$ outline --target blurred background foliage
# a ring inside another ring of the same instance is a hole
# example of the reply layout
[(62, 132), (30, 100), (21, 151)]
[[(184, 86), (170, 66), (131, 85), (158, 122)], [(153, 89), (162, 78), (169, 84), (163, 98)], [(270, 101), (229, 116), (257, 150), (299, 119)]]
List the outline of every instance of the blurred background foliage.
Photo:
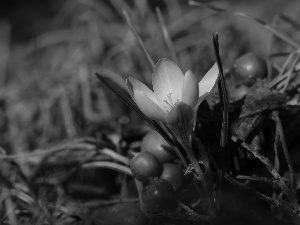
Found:
[[(184, 0), (167, 0), (163, 1), (147, 0), (128, 1), (122, 0), (69, 0), (61, 1), (57, 0), (39, 1), (3, 0), (0, 4), (0, 94), (0, 130), (1, 134), (0, 145), (8, 153), (25, 152), (64, 140), (82, 136), (95, 136), (100, 129), (114, 130), (117, 126), (116, 120), (124, 115), (128, 115), (133, 124), (141, 120), (110, 93), (95, 79), (93, 72), (98, 71), (111, 79), (125, 89), (124, 77), (131, 75), (149, 84), (151, 77), (151, 68), (130, 30), (122, 18), (121, 10), (125, 9), (132, 19), (140, 35), (154, 60), (165, 57), (171, 58), (164, 41), (155, 12), (155, 6), (161, 8), (181, 63), (182, 70), (192, 69), (199, 77), (213, 64), (213, 52), (211, 42), (211, 34), (218, 31), (220, 38), (221, 54), (225, 68), (230, 68), (235, 58), (245, 52), (252, 51), (267, 58), (268, 33), (263, 27), (251, 21), (226, 14), (219, 14), (207, 9), (192, 7)], [(252, 15), (271, 23), (278, 14), (287, 15), (295, 20), (299, 17), (299, 4), (297, 0), (268, 0), (260, 1), (208, 1), (216, 5), (234, 11), (241, 11)], [(283, 25), (284, 32), (291, 32), (291, 27)]]

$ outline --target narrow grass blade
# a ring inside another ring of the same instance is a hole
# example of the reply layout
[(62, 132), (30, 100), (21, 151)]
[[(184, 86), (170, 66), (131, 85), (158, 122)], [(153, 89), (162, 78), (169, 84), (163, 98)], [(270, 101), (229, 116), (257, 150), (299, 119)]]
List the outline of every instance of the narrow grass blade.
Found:
[(247, 191), (250, 193), (251, 193), (258, 198), (264, 201), (273, 206), (284, 209), (286, 212), (292, 216), (295, 216), (294, 209), (285, 204), (282, 204), (277, 200), (269, 197), (248, 187), (248, 186), (243, 183), (239, 182), (226, 173), (225, 175), (225, 179), (227, 179), (230, 183), (239, 188)]
[(283, 130), (281, 121), (278, 115), (278, 111), (273, 111), (272, 114), (272, 118), (276, 125), (276, 133), (278, 133), (278, 137), (282, 147), (282, 149), (284, 153), (288, 167), (290, 173), (291, 183), (291, 188), (294, 189), (295, 187), (295, 179), (294, 172), (291, 160), (287, 146), (285, 139), (284, 132)]
[(228, 98), (224, 75), (223, 72), (222, 64), (219, 52), (219, 50), (218, 35), (214, 33), (213, 38), (213, 44), (215, 53), (215, 57), (218, 65), (219, 71), (219, 79), (218, 84), (220, 96), (222, 107), (222, 117), (223, 115), (222, 122), (221, 142), (221, 148), (225, 149), (227, 144), (228, 130)]
[[(266, 56), (268, 56), (267, 59), (267, 67), (268, 71), (267, 78), (269, 82), (272, 80), (272, 74), (273, 76), (272, 69), (272, 63), (270, 59), (271, 59), (272, 49), (274, 42), (274, 35), (272, 33), (268, 33), (268, 35), (266, 41), (267, 42), (266, 47)], [(275, 28), (276, 27), (277, 27), (279, 20), (279, 16), (277, 15), (276, 14), (272, 20), (271, 26)]]
[(159, 22), (162, 32), (165, 41), (169, 51), (171, 55), (172, 60), (178, 65), (180, 65), (180, 63), (178, 57), (177, 57), (175, 49), (170, 35), (168, 30), (163, 16), (161, 12), (160, 8), (157, 7), (156, 10), (156, 12)]
[(119, 164), (114, 162), (98, 161), (99, 162), (94, 162), (86, 163), (81, 166), (83, 168), (107, 168), (121, 172), (126, 174), (130, 176), (132, 176), (132, 173), (129, 167), (122, 165)]
[(218, 7), (209, 4), (193, 1), (194, 0), (190, 0), (189, 3), (189, 4), (193, 6), (197, 6), (210, 9), (216, 12), (223, 13), (227, 13), (231, 15), (242, 17), (248, 19), (257, 23), (263, 26), (265, 29), (274, 34), (274, 36), (275, 36), (294, 48), (297, 49), (300, 47), (298, 44), (285, 35), (281, 33), (262, 20), (252, 16), (248, 15), (244, 13), (238, 12), (232, 12), (228, 10)]
[(139, 44), (146, 56), (148, 60), (152, 67), (152, 69), (155, 65), (155, 64), (148, 51), (144, 43), (140, 37), (132, 22), (132, 21), (125, 10), (123, 10), (122, 13), (123, 13), (124, 19), (128, 25), (135, 37)]
[(297, 30), (300, 30), (300, 24), (292, 18), (286, 15), (282, 14), (280, 14), (280, 18), (284, 21), (289, 24), (294, 28)]
[(246, 143), (234, 136), (231, 138), (234, 142), (242, 147), (246, 150), (263, 164), (269, 172), (274, 178), (274, 182), (279, 186), (290, 202), (298, 217), (300, 217), (300, 207), (298, 204), (298, 202), (294, 191), (288, 188), (288, 187), (278, 172), (274, 167), (270, 161), (269, 159), (262, 155)]
[[(215, 32), (215, 34), (213, 34), (213, 44), (215, 55), (219, 70), (219, 78), (218, 85), (219, 91), (222, 107), (222, 120), (221, 137), (220, 141), (221, 155), (221, 170), (217, 173), (219, 173), (219, 185), (218, 196), (220, 196), (221, 189), (222, 187), (222, 183), (224, 172), (225, 157), (227, 145), (228, 131), (228, 101), (227, 90), (226, 88), (221, 59), (220, 57), (219, 50), (218, 36)], [(220, 202), (218, 197), (217, 207), (219, 208)]]

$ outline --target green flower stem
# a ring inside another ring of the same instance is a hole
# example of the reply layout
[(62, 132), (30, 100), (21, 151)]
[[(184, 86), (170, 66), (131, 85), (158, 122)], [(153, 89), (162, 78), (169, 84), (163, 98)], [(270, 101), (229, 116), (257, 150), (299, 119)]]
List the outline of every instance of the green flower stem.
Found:
[(201, 169), (198, 161), (196, 157), (192, 148), (190, 137), (191, 137), (191, 129), (189, 129), (188, 124), (178, 124), (174, 125), (171, 125), (170, 128), (181, 143), (187, 155), (189, 160), (193, 167), (195, 171), (197, 180), (199, 180), (203, 189), (205, 195), (207, 192), (207, 185), (206, 180), (203, 173)]
[[(170, 142), (170, 140), (165, 139), (168, 143), (169, 145), (174, 147), (175, 153), (178, 157), (182, 163), (184, 167), (184, 169), (187, 169), (188, 167), (188, 162), (186, 158), (183, 154), (181, 150), (176, 144), (176, 143)], [(174, 136), (174, 135), (167, 125), (165, 123), (161, 123), (164, 128), (168, 133), (168, 135)], [(179, 144), (180, 144), (182, 143), (177, 143)]]
[(207, 206), (206, 210), (209, 215), (214, 216), (215, 214), (215, 210), (213, 200), (213, 196), (212, 192), (213, 191), (208, 188), (208, 184), (197, 159), (193, 150), (191, 140), (191, 129), (189, 129), (187, 124), (186, 123), (187, 126), (182, 126), (178, 125), (173, 127), (174, 132), (177, 136), (181, 142), (190, 161), (196, 173), (196, 178), (195, 182), (200, 184), (203, 190), (204, 194), (204, 196), (208, 205)]

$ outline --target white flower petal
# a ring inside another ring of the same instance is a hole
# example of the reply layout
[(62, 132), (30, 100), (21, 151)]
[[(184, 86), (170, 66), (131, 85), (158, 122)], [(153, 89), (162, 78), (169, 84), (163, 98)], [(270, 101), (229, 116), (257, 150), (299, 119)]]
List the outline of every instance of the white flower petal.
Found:
[(198, 105), (199, 105), (211, 91), (215, 85), (217, 81), (219, 76), (219, 72), (218, 67), (216, 62), (212, 67), (205, 75), (201, 80), (199, 83), (199, 98), (197, 106)]
[(156, 99), (153, 91), (148, 88), (145, 84), (136, 79), (132, 77), (127, 77), (126, 80), (127, 87), (130, 94), (133, 99), (134, 99), (134, 91), (137, 90), (138, 90), (146, 94), (153, 102), (157, 104), (157, 100)]
[(155, 103), (148, 97), (145, 93), (138, 90), (135, 90), (134, 93), (134, 99), (136, 103), (142, 112), (148, 117), (154, 120), (162, 121), (165, 122), (167, 117), (167, 114)]
[(193, 108), (197, 103), (199, 94), (199, 90), (197, 81), (196, 80), (195, 76), (192, 71), (188, 70), (185, 74), (183, 82), (182, 92), (182, 96), (181, 101), (187, 104)]
[[(171, 107), (170, 105), (174, 105), (177, 102), (181, 100), (183, 80), (184, 76), (182, 72), (178, 66), (172, 61), (168, 59), (160, 59), (155, 66), (153, 71), (152, 78), (153, 89), (158, 103), (165, 112), (170, 111)], [(164, 102), (167, 101), (168, 103)]]

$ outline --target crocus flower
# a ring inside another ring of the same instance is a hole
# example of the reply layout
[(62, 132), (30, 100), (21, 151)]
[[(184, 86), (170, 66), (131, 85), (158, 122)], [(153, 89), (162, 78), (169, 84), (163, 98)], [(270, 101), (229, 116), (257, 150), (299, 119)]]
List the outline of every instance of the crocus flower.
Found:
[(154, 120), (161, 121), (166, 123), (171, 122), (175, 123), (184, 120), (187, 122), (194, 118), (194, 112), (197, 107), (205, 98), (210, 92), (214, 86), (217, 80), (219, 72), (216, 64), (209, 70), (199, 83), (198, 83), (194, 74), (189, 70), (184, 74), (178, 66), (172, 61), (168, 59), (160, 59), (155, 66), (152, 75), (153, 91), (140, 81), (132, 77), (127, 78), (126, 83), (131, 96), (140, 109), (145, 115)]
[(144, 84), (136, 79), (132, 77), (127, 78), (126, 82), (131, 96), (137, 105), (144, 114), (150, 118), (155, 120), (164, 122), (182, 145), (197, 175), (198, 179), (203, 180), (203, 187), (206, 191), (206, 186), (203, 173), (199, 165), (198, 160), (193, 151), (190, 136), (191, 138), (193, 124), (195, 117), (197, 107), (212, 90), (217, 80), (219, 72), (216, 63), (198, 83), (194, 74), (189, 70), (184, 74), (176, 64), (170, 60), (166, 59), (160, 59), (155, 66), (152, 75), (153, 91)]

